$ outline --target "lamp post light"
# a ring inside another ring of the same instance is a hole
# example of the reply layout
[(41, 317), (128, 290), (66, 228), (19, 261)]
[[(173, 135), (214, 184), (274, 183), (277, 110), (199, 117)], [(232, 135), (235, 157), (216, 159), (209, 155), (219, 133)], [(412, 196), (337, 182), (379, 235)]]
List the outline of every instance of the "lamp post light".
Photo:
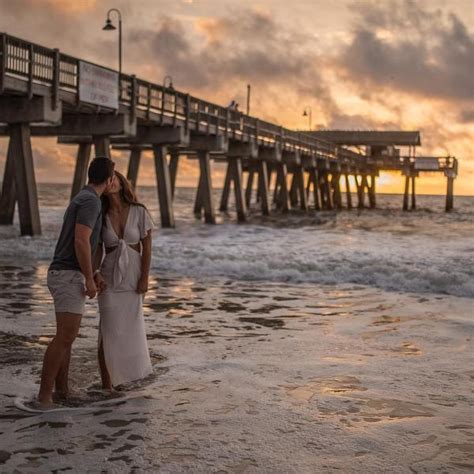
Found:
[(309, 131), (313, 130), (312, 129), (312, 109), (310, 106), (306, 106), (304, 110), (302, 115), (304, 116), (308, 116), (309, 122)]
[[(173, 90), (174, 89), (172, 81), (172, 77), (170, 75), (166, 75), (163, 80), (163, 88), (165, 89), (169, 89)], [(167, 81), (168, 80), (169, 80), (169, 84), (168, 86), (166, 85)]]
[(122, 72), (122, 19), (121, 12), (115, 8), (111, 8), (107, 13), (106, 23), (103, 28), (104, 31), (112, 31), (117, 29), (111, 21), (110, 16), (112, 12), (116, 13), (118, 17), (118, 28), (119, 40), (118, 49), (119, 71), (119, 78)]

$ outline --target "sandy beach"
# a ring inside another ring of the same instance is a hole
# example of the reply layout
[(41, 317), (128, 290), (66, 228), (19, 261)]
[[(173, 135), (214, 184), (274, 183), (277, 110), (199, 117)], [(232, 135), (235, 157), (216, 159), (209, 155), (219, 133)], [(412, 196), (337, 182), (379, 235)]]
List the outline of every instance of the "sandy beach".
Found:
[[(20, 412), (11, 405), (16, 396), (31, 396), (37, 383), (44, 347), (53, 332), (50, 300), (42, 281), (46, 266), (23, 268), (13, 265), (1, 267), (1, 310), (3, 318), (0, 346), (2, 361), (0, 389), (0, 472), (205, 472), (449, 472), (474, 468), (474, 453), (472, 320), (471, 299), (385, 292), (361, 286), (322, 287), (269, 283), (256, 286), (244, 283), (165, 279), (154, 282), (146, 304), (148, 336), (155, 366), (155, 376), (130, 389), (131, 399), (94, 409), (31, 416)], [(87, 387), (99, 382), (95, 358), (97, 322), (95, 303), (89, 303), (81, 334), (75, 345), (72, 372), (76, 387)]]
[[(254, 215), (249, 225), (235, 225), (232, 214), (219, 216), (220, 225), (207, 227), (190, 216), (193, 191), (179, 188), (176, 201), (178, 223), (176, 229), (155, 231), (150, 290), (145, 299), (145, 319), (155, 373), (142, 382), (122, 388), (127, 398), (105, 401), (97, 393), (99, 379), (96, 358), (98, 316), (96, 301), (89, 301), (79, 337), (74, 344), (71, 374), (73, 385), (86, 399), (65, 412), (30, 415), (15, 408), (15, 400), (31, 399), (37, 391), (44, 350), (55, 330), (52, 300), (46, 286), (46, 274), (69, 191), (67, 186), (40, 185), (43, 237), (18, 237), (17, 225), (0, 228), (0, 358), (0, 472), (181, 472), (276, 473), (357, 472), (365, 473), (466, 472), (474, 469), (473, 355), (472, 198), (458, 199), (459, 210), (452, 214), (442, 212), (441, 198), (420, 198), (422, 208), (414, 213), (401, 213), (399, 196), (380, 196), (380, 210), (274, 216), (263, 220)], [(141, 188), (140, 194), (159, 223), (154, 188)]]

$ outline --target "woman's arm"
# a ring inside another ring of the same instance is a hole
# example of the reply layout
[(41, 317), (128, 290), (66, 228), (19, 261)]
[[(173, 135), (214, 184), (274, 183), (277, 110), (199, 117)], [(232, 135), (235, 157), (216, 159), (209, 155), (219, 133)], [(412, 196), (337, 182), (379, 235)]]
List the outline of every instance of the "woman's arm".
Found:
[(139, 281), (138, 280), (137, 292), (143, 294), (148, 291), (148, 285), (149, 273), (151, 262), (151, 254), (152, 242), (151, 229), (147, 234), (145, 238), (141, 240), (142, 245), (141, 268), (141, 275)]

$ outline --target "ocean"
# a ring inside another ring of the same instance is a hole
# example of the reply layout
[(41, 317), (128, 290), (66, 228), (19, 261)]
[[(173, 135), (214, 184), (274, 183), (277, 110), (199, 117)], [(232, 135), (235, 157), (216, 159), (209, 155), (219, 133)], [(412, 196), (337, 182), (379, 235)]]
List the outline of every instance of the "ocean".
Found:
[[(73, 472), (247, 472), (409, 472), (460, 471), (474, 468), (473, 379), (474, 197), (455, 197), (455, 211), (445, 214), (443, 196), (417, 196), (417, 211), (402, 212), (400, 195), (377, 195), (377, 209), (278, 213), (263, 218), (254, 203), (248, 223), (238, 224), (232, 207), (213, 227), (196, 219), (192, 213), (194, 189), (176, 189), (174, 229), (160, 229), (156, 188), (139, 186), (138, 196), (148, 207), (155, 222), (150, 290), (145, 299), (145, 318), (156, 373), (150, 379), (125, 388), (130, 399), (99, 409), (82, 405), (77, 411), (28, 416), (12, 406), (17, 397), (31, 398), (36, 390), (45, 346), (55, 332), (53, 310), (45, 279), (69, 195), (69, 185), (39, 184), (42, 237), (19, 237), (17, 217), (13, 226), (0, 226), (0, 403), (0, 472), (66, 470)], [(95, 301), (89, 301), (81, 332), (73, 348), (72, 383), (81, 390), (97, 384), (96, 352), (98, 315)], [(219, 202), (219, 191), (215, 192), (215, 207)]]

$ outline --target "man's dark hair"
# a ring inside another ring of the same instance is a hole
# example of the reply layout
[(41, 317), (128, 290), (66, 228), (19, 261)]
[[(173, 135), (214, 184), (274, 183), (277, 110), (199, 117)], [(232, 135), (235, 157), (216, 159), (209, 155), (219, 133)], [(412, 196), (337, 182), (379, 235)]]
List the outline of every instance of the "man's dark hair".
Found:
[(106, 182), (109, 178), (113, 176), (115, 163), (110, 159), (106, 157), (97, 157), (92, 160), (89, 166), (88, 171), (88, 179), (90, 184), (100, 185)]

